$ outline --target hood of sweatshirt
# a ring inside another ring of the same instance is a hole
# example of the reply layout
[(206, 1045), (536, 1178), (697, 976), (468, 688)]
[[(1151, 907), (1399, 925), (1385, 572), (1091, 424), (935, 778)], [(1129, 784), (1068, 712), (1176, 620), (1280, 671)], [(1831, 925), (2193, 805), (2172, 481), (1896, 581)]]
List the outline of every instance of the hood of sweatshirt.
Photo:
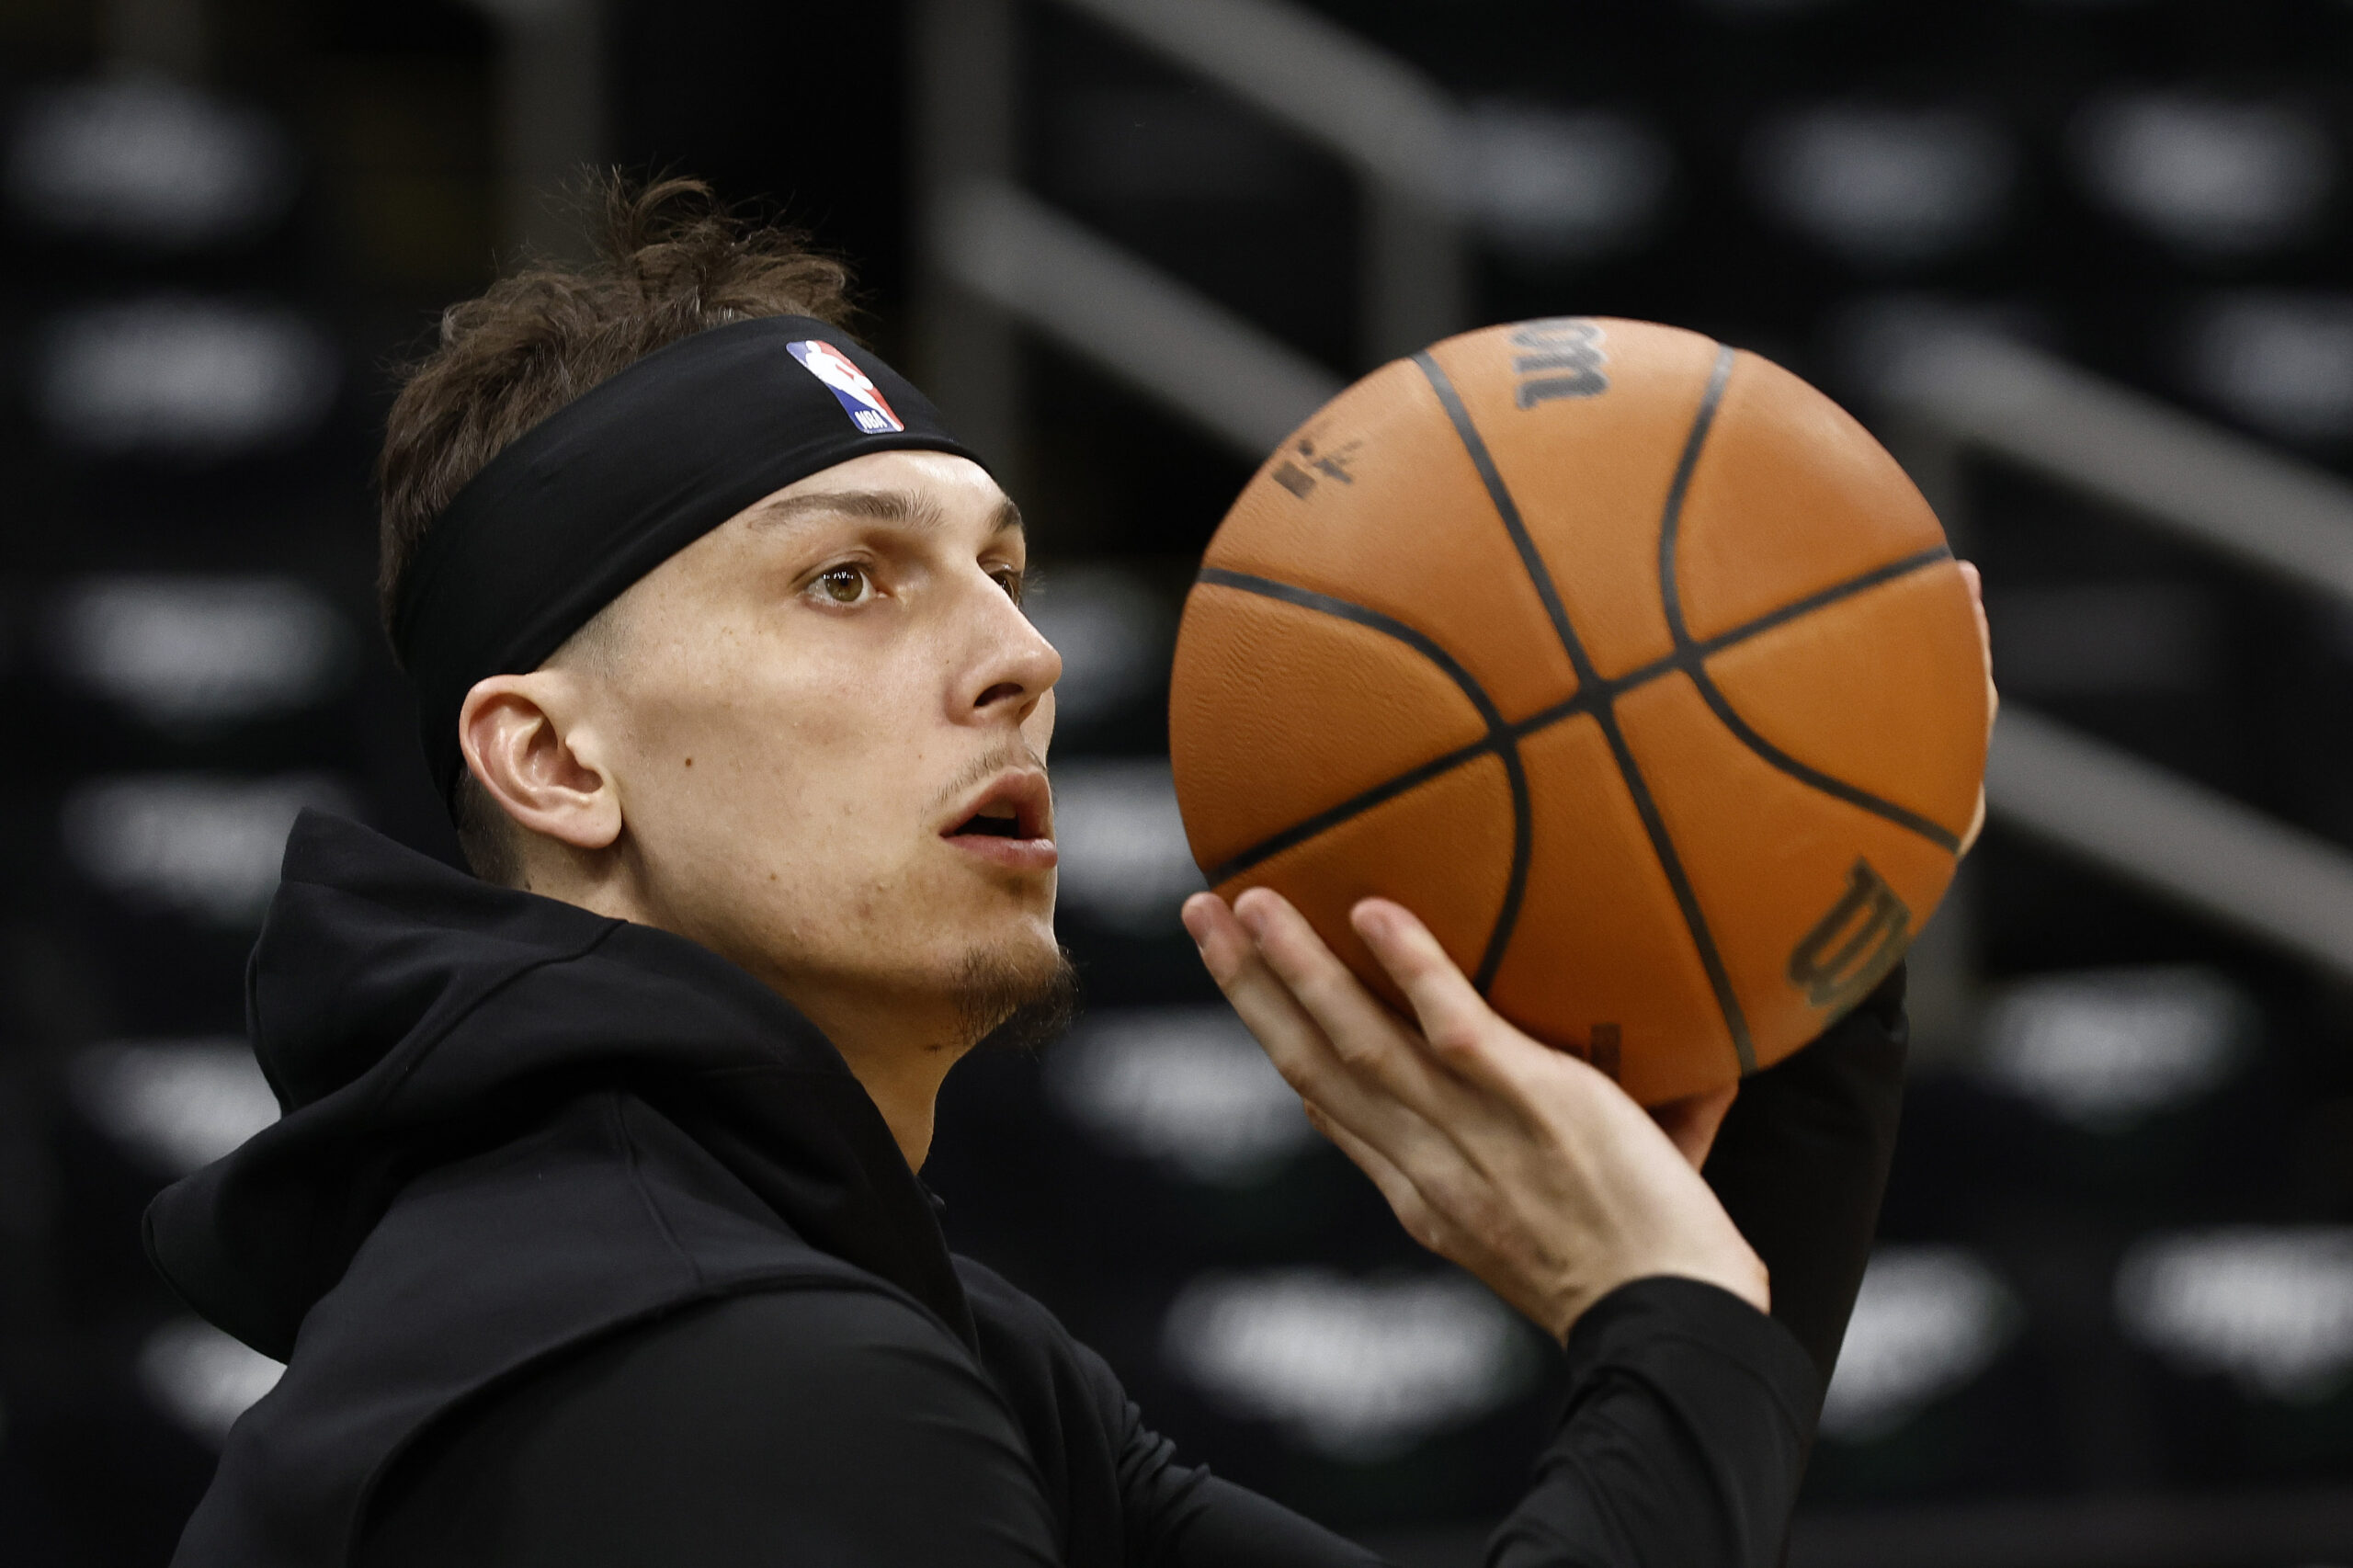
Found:
[(503, 1144), (595, 1085), (619, 1085), (660, 1109), (808, 1244), (907, 1291), (969, 1339), (963, 1300), (928, 1200), (877, 1109), (831, 1043), (796, 1010), (744, 971), (688, 939), (469, 877), (346, 820), (306, 812), (290, 835), (281, 881), (247, 970), (249, 1025), (255, 1051), (284, 1114), (237, 1151), (164, 1191), (146, 1216), (149, 1254), (175, 1288), (202, 1316), (268, 1357), (288, 1359), (312, 1308), (340, 1281), (397, 1195), (426, 1173)]
[(686, 938), (467, 877), (347, 821), (305, 812), (289, 838), (281, 881), (248, 969), (249, 1028), (283, 1115), (234, 1153), (162, 1192), (146, 1215), (150, 1256), (185, 1300), (211, 1323), (289, 1367), (275, 1389), (239, 1419), (175, 1559), (177, 1568), (308, 1568), (347, 1562), (375, 1485), (411, 1442), (446, 1411), (571, 1347), (705, 1299), (748, 1290), (812, 1288), (881, 1293), (914, 1302), (970, 1352), (978, 1332), (929, 1199), (861, 1085), (821, 1031), (744, 971)]

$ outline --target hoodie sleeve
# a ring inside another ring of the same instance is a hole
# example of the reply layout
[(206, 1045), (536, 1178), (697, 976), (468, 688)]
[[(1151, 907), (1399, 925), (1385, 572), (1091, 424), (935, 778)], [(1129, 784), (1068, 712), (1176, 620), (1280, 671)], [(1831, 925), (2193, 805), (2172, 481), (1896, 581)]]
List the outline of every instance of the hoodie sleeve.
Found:
[(1020, 1435), (1000, 1399), (933, 1324), (893, 1297), (843, 1290), (783, 1290), (706, 1303), (602, 1344), (448, 1419), (397, 1464), (369, 1511), (353, 1561), (362, 1568), (773, 1568), (798, 1563), (880, 1568), (934, 1562), (969, 1568), (1051, 1568), (1060, 1561), (1055, 1525)]
[[(757, 1295), (701, 1306), (604, 1343), (449, 1418), (394, 1468), (368, 1515), (354, 1562), (365, 1568), (649, 1568), (678, 1562), (716, 1568), (805, 1562), (1035, 1568), (1065, 1562), (1062, 1528), (1019, 1420), (984, 1375), (912, 1306), (882, 1294), (812, 1290)], [(1489, 1545), (1491, 1568), (1629, 1568), (1672, 1562), (1768, 1568), (1779, 1554), (1825, 1377), (1854, 1298), (1883, 1184), (1900, 1093), (1904, 1029), (1899, 977), (1796, 1058), (1749, 1081), (1728, 1119), (1706, 1173), (1774, 1276), (1772, 1318), (1713, 1287), (1672, 1278), (1634, 1281), (1596, 1304), (1570, 1335), (1568, 1406), (1527, 1494)], [(1379, 1568), (1379, 1558), (1287, 1508), (1176, 1460), (1100, 1359), (1069, 1341), (1066, 1355), (1108, 1442), (1129, 1568)]]
[[(1779, 1559), (1822, 1399), (1859, 1285), (1888, 1174), (1901, 1103), (1907, 1031), (1900, 966), (1862, 1004), (1798, 1054), (1745, 1083), (1704, 1169), (1708, 1180), (1771, 1273), (1771, 1318), (1714, 1287), (1673, 1278), (1638, 1280), (1604, 1298), (1579, 1321), (1566, 1346), (1572, 1384), (1561, 1426), (1538, 1460), (1534, 1483), (1489, 1543), (1490, 1568), (1623, 1568), (1671, 1562), (1768, 1568)], [(1155, 1549), (1140, 1560), (1181, 1568), (1275, 1568), (1275, 1564), (1363, 1565), (1375, 1560), (1262, 1498), (1180, 1465), (1129, 1407), (1124, 1479), (1131, 1518)]]
[(1891, 1167), (1901, 1107), (1908, 1037), (1904, 968), (1899, 965), (1864, 1001), (1801, 1051), (1745, 1081), (1712, 1147), (1703, 1173), (1735, 1223), (1768, 1268), (1773, 1314), (1804, 1347), (1826, 1387), (1861, 1281)]
[[(1595, 1305), (1574, 1329), (1567, 1346), (1572, 1385), (1561, 1426), (1537, 1463), (1535, 1483), (1488, 1544), (1490, 1568), (1630, 1568), (1669, 1563), (1769, 1568), (1778, 1555), (1803, 1464), (1819, 1386), (1808, 1357), (1785, 1327), (1721, 1289), (1696, 1281), (1661, 1277), (1629, 1283)], [(1143, 1426), (1134, 1406), (1106, 1381), (1102, 1396), (1118, 1398), (1125, 1413), (1120, 1473), (1135, 1568), (1381, 1568), (1381, 1559), (1271, 1501), (1175, 1460), (1171, 1444)]]

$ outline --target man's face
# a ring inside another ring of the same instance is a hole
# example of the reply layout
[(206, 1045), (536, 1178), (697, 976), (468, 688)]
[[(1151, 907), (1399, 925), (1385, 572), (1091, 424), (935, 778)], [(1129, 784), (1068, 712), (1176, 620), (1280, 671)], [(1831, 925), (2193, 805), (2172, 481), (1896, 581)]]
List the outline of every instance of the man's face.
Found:
[(1006, 1008), (1049, 986), (1062, 967), (1052, 928), (1056, 860), (1044, 767), (1061, 660), (1017, 608), (1027, 548), (1017, 512), (978, 465), (946, 454), (907, 450), (862, 456), (782, 488), (704, 537), (629, 590), (584, 653), (632, 870), (651, 918), (736, 960), (805, 1006), (860, 997), (955, 1008)]

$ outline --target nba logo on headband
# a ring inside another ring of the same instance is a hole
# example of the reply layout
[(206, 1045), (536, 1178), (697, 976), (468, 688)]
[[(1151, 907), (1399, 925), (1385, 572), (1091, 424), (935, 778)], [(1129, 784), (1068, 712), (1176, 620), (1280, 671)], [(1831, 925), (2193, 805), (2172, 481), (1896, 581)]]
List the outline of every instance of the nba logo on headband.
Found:
[(858, 430), (870, 435), (903, 431), (905, 427), (872, 380), (838, 348), (822, 340), (802, 340), (786, 344), (787, 350), (813, 376), (831, 389)]

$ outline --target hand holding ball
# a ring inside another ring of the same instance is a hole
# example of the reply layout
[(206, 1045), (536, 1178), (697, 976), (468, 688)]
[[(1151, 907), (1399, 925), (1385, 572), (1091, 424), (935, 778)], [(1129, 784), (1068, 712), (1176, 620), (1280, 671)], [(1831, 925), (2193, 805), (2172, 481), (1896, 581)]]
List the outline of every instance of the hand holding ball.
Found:
[(1255, 884), (1281, 892), (1356, 972), (1395, 1005), (1404, 1001), (1347, 917), (1359, 899), (1384, 896), (1414, 911), (1497, 1011), (1518, 1026), (1610, 1072), (1644, 1105), (1717, 1089), (1790, 1053), (1836, 1018), (1898, 960), (1947, 887), (1979, 797), (1988, 713), (1980, 636), (1969, 593), (1930, 509), (1882, 448), (1827, 398), (1771, 363), (1676, 328), (1566, 318), (1468, 333), (1371, 374), (1319, 412), (1259, 470), (1213, 539), (1180, 631), (1172, 693), (1171, 751), (1191, 848), (1213, 886), (1229, 899)]

